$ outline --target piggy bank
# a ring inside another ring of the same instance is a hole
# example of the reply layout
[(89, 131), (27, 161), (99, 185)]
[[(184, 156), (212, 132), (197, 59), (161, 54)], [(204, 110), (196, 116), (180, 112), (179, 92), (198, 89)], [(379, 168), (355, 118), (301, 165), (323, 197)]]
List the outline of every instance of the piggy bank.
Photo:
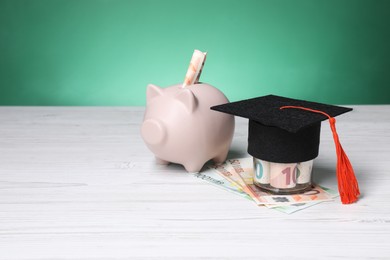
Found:
[(234, 116), (210, 110), (210, 107), (228, 102), (224, 94), (213, 86), (203, 83), (199, 83), (182, 88), (180, 84), (165, 88), (161, 88), (151, 84), (147, 86), (147, 105), (141, 129), (141, 135), (148, 148), (154, 153), (157, 163), (162, 164), (175, 163), (183, 165), (188, 172), (199, 172), (205, 163), (211, 159), (217, 164), (225, 161), (228, 153), (234, 131)]

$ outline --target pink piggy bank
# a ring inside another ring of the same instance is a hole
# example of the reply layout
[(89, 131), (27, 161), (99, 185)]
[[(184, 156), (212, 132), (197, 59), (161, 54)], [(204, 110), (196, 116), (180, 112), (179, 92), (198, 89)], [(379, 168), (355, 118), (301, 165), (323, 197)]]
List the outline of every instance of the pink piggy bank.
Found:
[(200, 83), (183, 88), (179, 85), (175, 85), (163, 89), (151, 84), (147, 86), (147, 104), (143, 123), (141, 129), (141, 135), (147, 146), (155, 155), (157, 163), (162, 164), (175, 163), (182, 164), (188, 172), (199, 172), (205, 163), (211, 159), (216, 163), (220, 163), (225, 162), (231, 142), (234, 130), (234, 116), (210, 110), (210, 107), (228, 102), (228, 100), (222, 92), (208, 84)]

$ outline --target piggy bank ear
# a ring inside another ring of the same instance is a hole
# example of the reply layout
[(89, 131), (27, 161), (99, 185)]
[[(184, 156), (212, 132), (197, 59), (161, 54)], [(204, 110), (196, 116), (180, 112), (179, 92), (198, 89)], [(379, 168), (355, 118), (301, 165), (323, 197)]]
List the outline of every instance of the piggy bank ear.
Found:
[(147, 87), (146, 95), (147, 99), (147, 101), (149, 101), (155, 97), (164, 95), (163, 94), (163, 90), (159, 87), (155, 85), (151, 84), (150, 83)]
[(197, 103), (196, 97), (194, 95), (190, 89), (182, 89), (176, 94), (175, 98), (183, 104), (189, 112), (193, 112), (195, 110)]

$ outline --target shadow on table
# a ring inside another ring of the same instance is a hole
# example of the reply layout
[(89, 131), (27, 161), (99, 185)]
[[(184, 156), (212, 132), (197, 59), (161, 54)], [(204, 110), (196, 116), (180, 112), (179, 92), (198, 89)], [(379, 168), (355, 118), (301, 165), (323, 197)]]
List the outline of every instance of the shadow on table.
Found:
[[(337, 187), (337, 182), (336, 171), (335, 167), (321, 167), (323, 166), (318, 167), (314, 166), (312, 174), (313, 174), (313, 179), (314, 183), (321, 185), (325, 183), (334, 183), (335, 187)], [(359, 187), (360, 191), (361, 194), (359, 198), (363, 198), (364, 196), (364, 190), (365, 185), (364, 184), (368, 182), (369, 174), (365, 174), (367, 171), (363, 169), (358, 168), (354, 168), (355, 175), (358, 180)]]
[(236, 159), (238, 158), (253, 157), (247, 153), (242, 151), (243, 150), (236, 150), (232, 149), (228, 151), (227, 159)]

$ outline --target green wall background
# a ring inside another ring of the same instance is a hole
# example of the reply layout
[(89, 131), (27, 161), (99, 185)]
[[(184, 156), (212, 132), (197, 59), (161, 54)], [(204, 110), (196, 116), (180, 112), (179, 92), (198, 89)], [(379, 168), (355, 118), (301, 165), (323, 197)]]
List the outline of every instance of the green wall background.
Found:
[(390, 104), (390, 1), (328, 0), (271, 0), (267, 1), (255, 0), (224, 1), (218, 0), (177, 1), (171, 0), (131, 0), (127, 1), (111, 0), (0, 0), (0, 105), (145, 105), (145, 87), (149, 82), (163, 87), (183, 81), (194, 48), (209, 52), (200, 81), (211, 83), (223, 91), (231, 101), (273, 93), (286, 96), (336, 104)]

